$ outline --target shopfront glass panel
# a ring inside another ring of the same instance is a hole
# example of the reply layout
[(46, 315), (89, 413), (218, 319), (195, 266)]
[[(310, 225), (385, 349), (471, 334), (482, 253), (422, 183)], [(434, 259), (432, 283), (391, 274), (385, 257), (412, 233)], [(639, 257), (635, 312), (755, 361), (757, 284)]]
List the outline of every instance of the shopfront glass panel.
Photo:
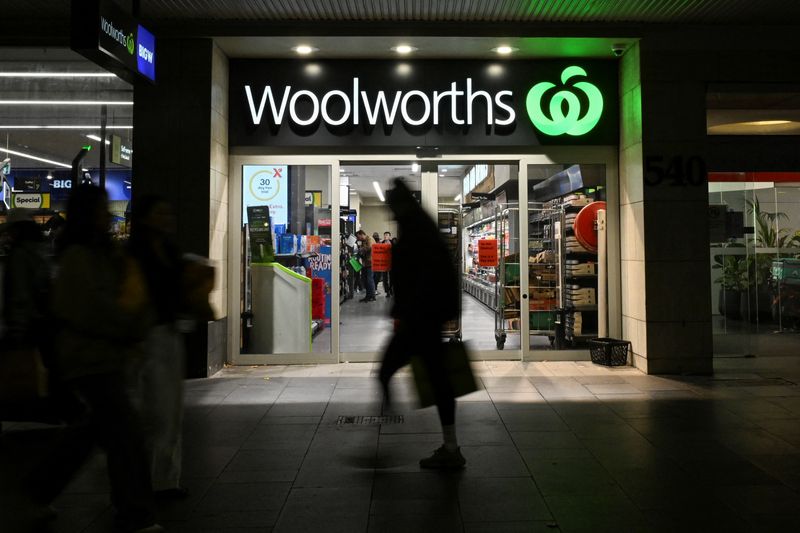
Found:
[(529, 348), (533, 350), (583, 349), (588, 347), (588, 341), (601, 335), (602, 324), (608, 313), (604, 290), (607, 285), (606, 261), (603, 255), (608, 236), (597, 228), (598, 212), (606, 212), (606, 167), (601, 164), (532, 164), (527, 167), (528, 185), (528, 291), (529, 297), (524, 313), (530, 327)]
[(330, 166), (318, 165), (247, 164), (242, 166), (241, 254), (242, 262), (241, 309), (242, 313), (240, 351), (244, 354), (278, 354), (331, 353), (332, 283), (332, 233), (331, 194), (338, 194), (338, 190), (332, 190)]
[(714, 353), (715, 357), (768, 356), (794, 355), (800, 347), (797, 331), (800, 312), (800, 173), (736, 172), (716, 173), (709, 174), (709, 199), (710, 255), (712, 290), (712, 319), (714, 339)]
[[(42, 225), (46, 235), (54, 237), (53, 229), (62, 223), (68, 196), (76, 182), (100, 183), (103, 158), (105, 185), (109, 198), (114, 238), (123, 239), (127, 236), (132, 186), (133, 128), (133, 86), (66, 48), (6, 48), (0, 59), (0, 92), (4, 101), (15, 101), (19, 103), (0, 105), (0, 167), (2, 198), (0, 205), (0, 222), (4, 221), (7, 210), (16, 207), (27, 210), (34, 220)], [(90, 149), (84, 152), (76, 176), (72, 172), (72, 163), (83, 147)], [(80, 105), (67, 102), (80, 101)]]
[[(439, 227), (444, 236), (454, 242), (453, 251), (462, 276), (462, 307), (460, 321), (450, 327), (451, 334), (460, 336), (474, 350), (520, 350), (521, 309), (518, 186), (519, 167), (515, 165), (474, 163), (468, 164), (439, 165)], [(459, 223), (448, 224), (451, 219)]]
[[(340, 353), (380, 353), (392, 334), (393, 327), (390, 315), (393, 291), (388, 263), (382, 260), (387, 250), (390, 258), (392, 241), (397, 238), (397, 225), (385, 200), (387, 191), (392, 188), (392, 180), (399, 177), (421, 200), (421, 171), (419, 165), (411, 163), (385, 164), (341, 164), (340, 169), (339, 185), (341, 202), (340, 218), (341, 252), (339, 259), (341, 272), (340, 287)], [(359, 231), (364, 231), (364, 236), (357, 235)], [(381, 245), (373, 249), (374, 244)]]

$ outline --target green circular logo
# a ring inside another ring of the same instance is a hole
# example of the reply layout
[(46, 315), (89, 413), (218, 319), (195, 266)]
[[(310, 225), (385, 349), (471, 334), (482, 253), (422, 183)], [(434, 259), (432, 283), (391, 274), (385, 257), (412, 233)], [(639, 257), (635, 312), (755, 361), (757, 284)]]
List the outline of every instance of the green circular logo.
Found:
[[(576, 66), (571, 66), (562, 70), (561, 81), (566, 88), (557, 92), (550, 97), (548, 109), (549, 116), (543, 111), (543, 99), (545, 93), (557, 85), (550, 82), (541, 82), (535, 85), (529, 90), (526, 100), (526, 108), (530, 119), (536, 128), (546, 135), (555, 136), (565, 134), (573, 136), (580, 136), (586, 134), (594, 128), (602, 115), (603, 107), (603, 98), (599, 89), (593, 84), (587, 81), (580, 81), (567, 86), (567, 81), (576, 76), (588, 76), (583, 68)], [(581, 90), (588, 99), (588, 107), (584, 112), (581, 108), (581, 102), (573, 89)]]
[(127, 49), (129, 53), (129, 54), (133, 55), (135, 50), (135, 41), (133, 33), (131, 33), (127, 38)]

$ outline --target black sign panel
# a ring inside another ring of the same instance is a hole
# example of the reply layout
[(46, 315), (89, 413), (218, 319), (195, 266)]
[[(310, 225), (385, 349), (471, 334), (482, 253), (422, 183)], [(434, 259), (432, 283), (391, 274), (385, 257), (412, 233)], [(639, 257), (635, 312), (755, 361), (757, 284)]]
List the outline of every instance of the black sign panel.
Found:
[[(122, 76), (130, 80), (127, 72), (140, 74), (151, 81), (155, 81), (156, 42), (154, 35), (121, 9), (113, 0), (72, 0), (71, 45), (74, 50), (100, 65), (117, 73), (124, 72)], [(127, 69), (123, 71), (120, 66)]]
[(514, 147), (523, 148), (538, 145), (618, 145), (618, 62), (609, 60), (487, 61), (387, 61), (383, 60), (339, 61), (261, 60), (238, 59), (230, 61), (230, 146), (340, 147), (347, 146)]

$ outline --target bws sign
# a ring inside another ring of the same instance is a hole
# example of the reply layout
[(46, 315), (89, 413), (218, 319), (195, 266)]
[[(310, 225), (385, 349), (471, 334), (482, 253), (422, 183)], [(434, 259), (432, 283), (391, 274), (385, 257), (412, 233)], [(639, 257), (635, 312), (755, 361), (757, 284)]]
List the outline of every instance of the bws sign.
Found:
[(445, 61), (393, 62), (389, 61), (325, 62), (231, 60), (231, 144), (239, 146), (266, 144), (290, 146), (359, 145), (526, 146), (542, 144), (618, 144), (617, 63), (609, 61), (543, 62), (513, 61), (501, 62)]

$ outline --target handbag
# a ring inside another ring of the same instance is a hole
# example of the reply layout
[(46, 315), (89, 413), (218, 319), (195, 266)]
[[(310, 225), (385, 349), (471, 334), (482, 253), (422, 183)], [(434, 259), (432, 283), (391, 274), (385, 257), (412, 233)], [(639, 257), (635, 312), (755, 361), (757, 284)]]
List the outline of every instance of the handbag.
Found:
[[(477, 384), (473, 374), (466, 345), (461, 341), (454, 340), (444, 344), (442, 352), (444, 370), (455, 398), (469, 394), (478, 390)], [(415, 355), (411, 357), (411, 362), (414, 379), (418, 394), (420, 408), (427, 407), (436, 403), (435, 392), (431, 381), (427, 364), (423, 358)]]
[(28, 410), (33, 409), (45, 399), (48, 393), (48, 373), (42, 361), (41, 355), (38, 349), (34, 347), (17, 347), (3, 350), (0, 354), (0, 418), (11, 420), (8, 416), (17, 416)]

